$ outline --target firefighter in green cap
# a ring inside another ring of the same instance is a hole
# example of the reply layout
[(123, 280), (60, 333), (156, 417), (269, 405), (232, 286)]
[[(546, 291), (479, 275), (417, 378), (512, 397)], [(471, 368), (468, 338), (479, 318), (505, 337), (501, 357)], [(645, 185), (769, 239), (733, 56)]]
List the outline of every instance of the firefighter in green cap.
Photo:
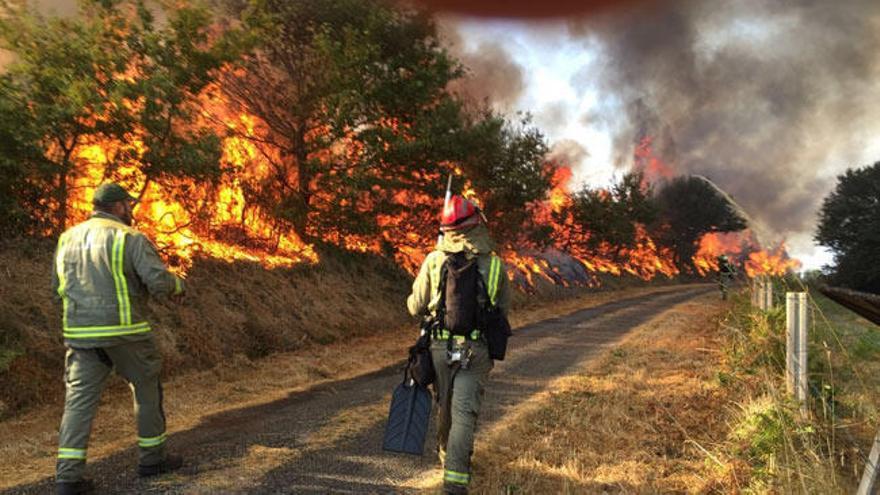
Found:
[[(476, 307), (481, 294), (506, 317), (510, 304), (509, 286), (503, 262), (494, 254), (491, 240), (478, 208), (468, 200), (458, 195), (451, 197), (442, 214), (441, 229), (444, 234), (437, 248), (426, 257), (415, 280), (407, 303), (409, 312), (414, 316), (428, 315), (432, 319), (442, 314), (431, 335), (431, 353), (436, 375), (435, 388), (440, 406), (438, 417), (438, 449), (444, 470), (444, 492), (454, 494), (465, 494), (471, 480), (471, 459), (474, 442), (474, 433), (484, 390), (493, 364), (486, 338), (475, 322), (463, 324), (464, 333), (454, 329), (456, 321), (467, 321), (473, 318), (467, 309)], [(466, 280), (472, 280), (485, 289), (475, 290), (474, 283)]]
[(161, 358), (148, 321), (145, 304), (147, 296), (173, 296), (183, 294), (183, 281), (166, 269), (149, 238), (131, 227), (135, 199), (116, 183), (100, 185), (94, 196), (94, 211), (89, 219), (65, 231), (58, 240), (52, 276), (54, 293), (61, 299), (63, 335), (66, 348), (65, 373), (66, 394), (64, 412), (60, 427), (56, 477), (57, 494), (87, 493), (93, 489), (92, 482), (83, 478), (91, 426), (105, 382), (113, 368), (130, 384), (134, 397), (139, 453), (138, 476), (158, 475), (178, 468), (182, 465), (181, 457), (165, 453), (166, 428), (160, 379)]

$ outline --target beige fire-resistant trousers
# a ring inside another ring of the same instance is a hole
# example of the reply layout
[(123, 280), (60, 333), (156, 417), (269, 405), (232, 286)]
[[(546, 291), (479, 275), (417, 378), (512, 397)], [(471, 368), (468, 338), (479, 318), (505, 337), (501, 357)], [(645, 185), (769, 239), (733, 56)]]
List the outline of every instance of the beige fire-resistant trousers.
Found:
[(153, 338), (146, 340), (115, 345), (111, 347), (86, 349), (68, 348), (66, 355), (65, 374), (66, 393), (64, 410), (59, 433), (59, 446), (56, 473), (56, 482), (69, 482), (81, 480), (85, 470), (88, 442), (92, 424), (106, 380), (113, 369), (129, 383), (133, 392), (138, 434), (139, 458), (140, 465), (155, 465), (165, 460), (165, 418), (162, 406), (162, 390), (160, 380), (161, 356)]
[(468, 486), (471, 478), (470, 469), (475, 430), (484, 391), (493, 362), (489, 357), (486, 344), (481, 341), (467, 341), (466, 345), (470, 346), (471, 355), (467, 368), (447, 364), (447, 342), (443, 340), (432, 341), (431, 350), (437, 377), (435, 386), (438, 396), (439, 409), (438, 414), (438, 447), (445, 451), (444, 472), (444, 483), (464, 487)]

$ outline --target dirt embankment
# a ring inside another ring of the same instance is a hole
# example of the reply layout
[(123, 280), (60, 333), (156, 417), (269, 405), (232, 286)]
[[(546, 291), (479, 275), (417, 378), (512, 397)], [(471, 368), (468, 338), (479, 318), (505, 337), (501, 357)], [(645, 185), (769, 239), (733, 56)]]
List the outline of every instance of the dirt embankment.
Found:
[[(194, 369), (207, 369), (233, 360), (263, 358), (271, 353), (295, 350), (309, 344), (324, 344), (389, 328), (396, 328), (408, 321), (403, 302), (411, 282), (408, 274), (380, 257), (335, 252), (324, 255), (320, 264), (289, 269), (267, 270), (257, 264), (242, 263), (232, 264), (209, 260), (198, 260), (187, 277), (188, 293), (180, 305), (166, 301), (151, 302), (153, 327), (165, 360), (164, 373), (171, 375)], [(0, 250), (0, 346), (0, 417), (16, 413), (29, 406), (56, 400), (62, 395), (61, 373), (64, 353), (60, 326), (60, 306), (52, 301), (50, 283), (52, 247), (37, 243)]]
[[(180, 304), (159, 301), (151, 303), (153, 326), (165, 360), (164, 372), (167, 377), (187, 371), (227, 368), (230, 363), (264, 358), (272, 354), (325, 345), (339, 340), (395, 332), (414, 323), (406, 313), (404, 302), (411, 285), (411, 276), (383, 257), (324, 249), (319, 264), (271, 270), (252, 263), (230, 264), (212, 260), (197, 260), (187, 277), (188, 294)], [(13, 416), (34, 405), (60, 403), (63, 396), (61, 377), (64, 353), (60, 325), (60, 306), (52, 301), (50, 286), (51, 257), (54, 246), (50, 243), (20, 240), (0, 246), (0, 418)], [(532, 310), (545, 304), (581, 294), (584, 290), (541, 285), (537, 294), (515, 293), (514, 308)], [(634, 279), (609, 278), (604, 285), (605, 289), (644, 284)]]

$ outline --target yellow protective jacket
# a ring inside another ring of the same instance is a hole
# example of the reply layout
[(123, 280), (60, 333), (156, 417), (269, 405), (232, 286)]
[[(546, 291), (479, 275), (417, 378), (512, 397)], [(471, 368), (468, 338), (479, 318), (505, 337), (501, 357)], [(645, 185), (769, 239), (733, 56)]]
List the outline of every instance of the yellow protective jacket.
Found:
[(491, 239), (485, 226), (481, 224), (463, 232), (455, 231), (446, 232), (438, 248), (426, 257), (412, 286), (412, 292), (407, 301), (408, 310), (412, 316), (435, 315), (440, 296), (439, 291), (441, 269), (447, 255), (466, 251), (469, 257), (476, 257), (479, 271), (485, 282), (491, 301), (507, 316), (510, 306), (510, 289), (505, 266), (501, 259), (493, 252)]
[(103, 347), (149, 338), (151, 329), (147, 319), (146, 299), (149, 295), (162, 296), (182, 293), (184, 289), (183, 281), (168, 271), (150, 241), (141, 233), (110, 214), (97, 212), (90, 219), (67, 230), (59, 239), (55, 255), (52, 276), (53, 291), (62, 302), (63, 335), (67, 346), (82, 348)]

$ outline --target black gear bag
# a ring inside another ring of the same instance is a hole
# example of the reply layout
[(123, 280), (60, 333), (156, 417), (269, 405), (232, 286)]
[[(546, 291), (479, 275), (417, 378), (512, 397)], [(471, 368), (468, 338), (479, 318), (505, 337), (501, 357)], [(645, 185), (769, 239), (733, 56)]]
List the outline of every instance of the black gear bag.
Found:
[(422, 334), (414, 345), (409, 348), (409, 360), (407, 364), (408, 375), (417, 383), (425, 388), (436, 380), (436, 374), (433, 363), (430, 347), (430, 333), (423, 330)]
[(489, 304), (482, 309), (481, 314), (481, 321), (480, 328), (483, 330), (486, 340), (490, 358), (494, 360), (502, 361), (505, 357), (508, 340), (512, 333), (508, 319), (497, 306)]

